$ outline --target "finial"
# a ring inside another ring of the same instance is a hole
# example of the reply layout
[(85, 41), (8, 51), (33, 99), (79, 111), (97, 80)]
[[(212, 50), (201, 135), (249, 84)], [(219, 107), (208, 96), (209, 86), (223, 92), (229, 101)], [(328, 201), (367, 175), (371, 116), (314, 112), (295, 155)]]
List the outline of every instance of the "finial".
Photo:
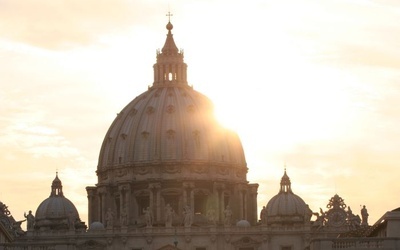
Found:
[(170, 13), (170, 11), (168, 11), (168, 13), (165, 15), (168, 16), (168, 24), (166, 26), (167, 30), (170, 31), (173, 29), (173, 26), (170, 21), (171, 16), (172, 16), (174, 15)]
[(168, 21), (170, 22), (171, 15), (172, 17), (173, 15), (169, 10), (168, 13), (165, 15), (168, 16)]

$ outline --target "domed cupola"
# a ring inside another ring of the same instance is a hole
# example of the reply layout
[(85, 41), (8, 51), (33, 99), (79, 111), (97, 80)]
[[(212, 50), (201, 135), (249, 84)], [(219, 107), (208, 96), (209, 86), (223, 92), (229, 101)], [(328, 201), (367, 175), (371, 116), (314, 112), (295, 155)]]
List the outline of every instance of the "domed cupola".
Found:
[[(87, 187), (89, 203), (89, 224), (98, 221), (107, 226), (106, 216), (113, 213), (116, 219), (124, 215), (123, 225), (134, 227), (144, 225), (143, 211), (151, 210), (158, 225), (164, 225), (164, 211), (169, 206), (180, 216), (187, 205), (195, 214), (194, 223), (207, 221), (206, 213), (213, 210), (222, 224), (223, 212), (227, 205), (231, 205), (235, 219), (245, 219), (252, 223), (256, 223), (257, 217), (256, 197), (258, 185), (247, 183), (247, 166), (241, 142), (237, 134), (222, 127), (214, 117), (212, 101), (188, 85), (187, 76), (187, 66), (184, 60), (184, 53), (176, 46), (172, 32), (173, 26), (169, 20), (166, 26), (167, 34), (163, 48), (157, 51), (153, 83), (145, 92), (139, 95), (120, 111), (108, 130), (101, 146), (97, 168), (98, 183), (92, 187)], [(176, 222), (183, 219), (177, 217)]]
[(72, 202), (66, 198), (64, 196), (62, 189), (62, 182), (58, 177), (58, 173), (56, 173), (56, 176), (52, 183), (50, 197), (44, 200), (39, 206), (36, 211), (35, 218), (35, 228), (44, 230), (49, 229), (55, 230), (56, 229), (81, 229), (86, 227), (83, 222), (80, 221), (79, 215), (77, 210)]
[(289, 176), (286, 174), (286, 168), (283, 177), (281, 178), (280, 189), (279, 193), (272, 198), (271, 198), (266, 207), (267, 213), (267, 224), (271, 225), (278, 224), (286, 224), (303, 223), (306, 210), (306, 205), (302, 198), (294, 194), (291, 188), (291, 182)]
[[(175, 173), (183, 173), (182, 167), (187, 168), (189, 164), (195, 163), (200, 170), (211, 174), (221, 168), (230, 173), (220, 177), (245, 181), (244, 177), (247, 171), (246, 163), (242, 145), (237, 134), (222, 127), (215, 118), (213, 112), (213, 104), (206, 96), (194, 90), (188, 85), (186, 75), (187, 65), (183, 62), (184, 55), (182, 50), (178, 50), (171, 32), (173, 26), (169, 21), (167, 25), (168, 34), (163, 48), (157, 52), (157, 61), (154, 65), (154, 83), (149, 89), (130, 102), (118, 115), (110, 127), (103, 142), (100, 153), (97, 172), (99, 177), (99, 183), (110, 183), (123, 176), (125, 180), (134, 178), (139, 179), (146, 178), (156, 179), (168, 177), (162, 174), (170, 169), (165, 170), (165, 164), (169, 164)], [(211, 179), (210, 175), (197, 176), (197, 178)], [(143, 167), (154, 168), (162, 169), (143, 169)], [(176, 175), (169, 177), (176, 179)], [(118, 173), (114, 172), (118, 168)]]

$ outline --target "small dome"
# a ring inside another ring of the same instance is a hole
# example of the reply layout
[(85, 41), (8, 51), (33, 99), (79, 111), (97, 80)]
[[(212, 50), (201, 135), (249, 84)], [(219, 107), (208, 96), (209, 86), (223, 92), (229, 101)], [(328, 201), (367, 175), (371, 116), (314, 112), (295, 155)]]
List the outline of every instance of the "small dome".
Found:
[(282, 176), (281, 184), (281, 188), (278, 194), (271, 198), (266, 207), (267, 213), (267, 224), (284, 223), (303, 223), (307, 205), (303, 200), (303, 199), (293, 193), (291, 189), (291, 185), (290, 178), (286, 175), (286, 169), (283, 178)]
[(250, 227), (250, 223), (246, 220), (241, 220), (237, 222), (236, 225), (237, 227), (244, 228)]
[(90, 231), (95, 231), (104, 230), (105, 228), (103, 224), (100, 222), (97, 221), (93, 222), (91, 225), (90, 223), (89, 230)]
[(71, 201), (64, 197), (62, 190), (62, 184), (58, 177), (57, 173), (55, 178), (52, 183), (52, 190), (49, 198), (45, 199), (39, 206), (36, 211), (35, 218), (35, 227), (38, 228), (61, 229), (67, 229), (71, 227), (71, 225), (75, 227), (77, 221), (79, 228), (82, 224), (80, 221), (78, 212), (75, 206)]

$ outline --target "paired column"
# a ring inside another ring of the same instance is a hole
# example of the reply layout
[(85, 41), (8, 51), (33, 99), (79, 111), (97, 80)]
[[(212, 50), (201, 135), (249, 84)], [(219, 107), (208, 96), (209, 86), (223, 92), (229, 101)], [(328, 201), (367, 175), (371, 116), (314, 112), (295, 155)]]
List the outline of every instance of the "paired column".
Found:
[(95, 194), (96, 188), (94, 187), (87, 187), (86, 190), (87, 190), (88, 198), (88, 221), (89, 225), (94, 221), (95, 217), (94, 205), (95, 199)]
[(104, 225), (105, 221), (104, 220), (105, 216), (105, 212), (107, 211), (106, 207), (107, 191), (105, 187), (101, 187), (99, 188), (98, 189), (99, 202), (98, 211), (99, 221), (103, 223)]
[(159, 183), (150, 183), (149, 186), (149, 206), (154, 216), (155, 213), (155, 221), (160, 221), (161, 219), (161, 184)]
[(189, 205), (193, 211), (194, 207), (194, 190), (195, 184), (192, 182), (183, 182), (182, 186), (183, 188), (183, 198), (184, 206)]
[(131, 210), (129, 209), (130, 199), (130, 185), (128, 184), (123, 184), (118, 187), (120, 199), (119, 200), (120, 204), (119, 205), (120, 209), (119, 214), (120, 218), (121, 226), (127, 226), (129, 221), (129, 212), (127, 212)]

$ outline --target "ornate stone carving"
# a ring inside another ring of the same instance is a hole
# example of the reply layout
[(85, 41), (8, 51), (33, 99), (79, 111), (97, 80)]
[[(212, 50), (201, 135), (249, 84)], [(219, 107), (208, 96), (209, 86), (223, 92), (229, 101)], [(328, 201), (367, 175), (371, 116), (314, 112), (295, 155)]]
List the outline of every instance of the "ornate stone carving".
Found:
[(239, 239), (231, 243), (237, 248), (257, 248), (260, 244), (261, 243), (251, 238), (246, 236)]
[(195, 108), (194, 105), (189, 105), (187, 108), (187, 112), (190, 113), (194, 113), (195, 112)]
[(129, 114), (131, 116), (133, 116), (137, 114), (137, 109), (132, 109)]
[(129, 190), (129, 185), (127, 184), (122, 184), (124, 185), (120, 185), (119, 184), (118, 189), (120, 192), (125, 192)]
[(125, 167), (124, 169), (118, 169), (117, 171), (117, 175), (118, 177), (122, 177), (127, 175), (128, 171)]
[(200, 174), (204, 174), (209, 172), (209, 168), (207, 166), (201, 165), (195, 165), (191, 167), (191, 172), (197, 173)]
[(221, 175), (228, 175), (229, 173), (229, 168), (225, 166), (222, 166), (217, 168), (217, 173)]
[(145, 131), (144, 131), (141, 133), (143, 138), (146, 139), (148, 138), (149, 134), (149, 132)]
[(121, 240), (121, 242), (125, 245), (127, 241), (127, 237), (122, 237)]
[(106, 248), (106, 244), (105, 242), (101, 242), (93, 240), (89, 240), (77, 246), (79, 250), (93, 249), (97, 250), (104, 249)]
[(329, 200), (329, 204), (328, 202), (327, 207), (329, 209), (336, 209), (341, 208), (339, 209), (344, 209), (348, 206), (344, 203), (344, 201), (341, 197), (336, 194)]
[(198, 130), (194, 130), (193, 133), (194, 138), (197, 143), (199, 140), (200, 135), (200, 131)]
[(165, 173), (181, 173), (181, 167), (179, 166), (169, 165), (171, 166), (163, 166), (162, 168), (162, 172)]
[(224, 183), (220, 183), (214, 182), (214, 188), (220, 191), (226, 190), (225, 189), (226, 187)]
[(217, 237), (217, 236), (213, 234), (213, 235), (210, 236), (210, 241), (214, 243), (216, 241)]
[(148, 108), (147, 106), (146, 112), (148, 115), (153, 114), (155, 112), (155, 108), (151, 106), (149, 106)]
[(175, 106), (171, 105), (168, 105), (166, 109), (167, 113), (169, 113), (170, 114), (175, 112)]
[(236, 173), (236, 177), (237, 177), (241, 178), (246, 176), (247, 170), (241, 169), (237, 169), (235, 173)]
[(167, 130), (167, 138), (170, 139), (174, 139), (175, 135), (175, 131), (171, 129)]
[(194, 188), (195, 186), (196, 185), (192, 182), (183, 182), (182, 185), (182, 187), (186, 189), (189, 188)]
[(133, 171), (134, 171), (135, 174), (144, 175), (149, 173), (152, 172), (152, 168), (150, 167), (146, 167), (140, 166), (142, 167), (135, 167)]
[(107, 180), (108, 178), (108, 172), (106, 171), (99, 173), (99, 176), (101, 180)]
[[(327, 219), (326, 224), (327, 226), (340, 227), (345, 225), (347, 216), (345, 210), (344, 210), (347, 206), (342, 198), (336, 194), (329, 200), (329, 204), (328, 202), (327, 207), (329, 209), (325, 214)], [(322, 209), (320, 209), (322, 215)]]
[(149, 183), (149, 189), (157, 189), (161, 188), (161, 183)]

